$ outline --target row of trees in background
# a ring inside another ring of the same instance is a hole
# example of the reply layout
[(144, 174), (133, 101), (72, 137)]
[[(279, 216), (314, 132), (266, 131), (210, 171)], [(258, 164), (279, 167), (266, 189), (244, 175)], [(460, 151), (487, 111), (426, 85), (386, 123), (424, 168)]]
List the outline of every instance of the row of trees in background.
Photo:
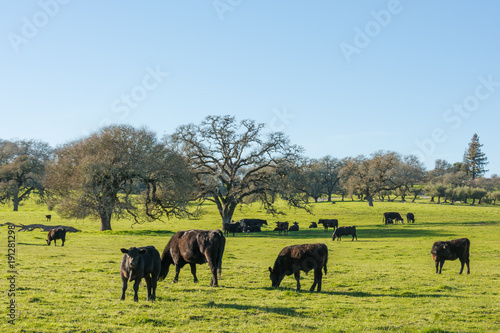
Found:
[(173, 216), (195, 216), (200, 213), (196, 205), (206, 200), (213, 202), (217, 205), (223, 223), (230, 222), (237, 206), (259, 201), (270, 215), (283, 213), (275, 203), (278, 197), (290, 206), (310, 210), (309, 199), (331, 201), (334, 195), (366, 200), (371, 207), (375, 200), (414, 200), (420, 195), (426, 195), (436, 203), (456, 201), (478, 203), (488, 200), (495, 204), (500, 195), (500, 177), (482, 178), (488, 160), (481, 151), (478, 136), (474, 135), (462, 162), (452, 164), (438, 159), (433, 170), (427, 171), (415, 156), (403, 156), (394, 152), (379, 151), (369, 156), (350, 157), (339, 159), (329, 156), (317, 160), (304, 157), (301, 147), (291, 144), (282, 132), (264, 134), (265, 126), (250, 120), (237, 121), (232, 116), (208, 116), (202, 123), (181, 126), (172, 134), (159, 139), (153, 132), (124, 125), (115, 125), (104, 128), (86, 138), (68, 143), (54, 150), (46, 143), (32, 140), (6, 141), (0, 139), (0, 204), (12, 203), (16, 212), (22, 201), (35, 194), (37, 199), (47, 203), (50, 209), (55, 209), (64, 217), (72, 218), (99, 217), (102, 230), (111, 230), (111, 219), (130, 215), (137, 223)]

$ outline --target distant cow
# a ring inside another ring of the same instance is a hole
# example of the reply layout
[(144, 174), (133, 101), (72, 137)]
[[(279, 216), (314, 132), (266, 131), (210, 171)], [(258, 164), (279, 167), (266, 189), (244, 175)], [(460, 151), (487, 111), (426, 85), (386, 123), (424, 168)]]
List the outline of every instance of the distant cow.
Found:
[(239, 233), (243, 231), (242, 227), (241, 227), (240, 223), (223, 223), (223, 227), (224, 235), (227, 236), (231, 233), (233, 234), (233, 238), (235, 233)]
[(282, 231), (283, 231), (285, 235), (289, 235), (288, 234), (289, 223), (287, 222), (276, 222), (277, 227), (273, 230), (279, 232), (279, 235), (281, 235)]
[(210, 286), (218, 286), (218, 282), (217, 277), (221, 275), (221, 271), (222, 259), (225, 246), (225, 237), (219, 229), (212, 230), (196, 230), (180, 231), (173, 235), (163, 251), (161, 258), (161, 269), (160, 278), (163, 279), (167, 276), (170, 265), (175, 265), (176, 273), (173, 282), (178, 282), (179, 272), (184, 265), (189, 264), (191, 268), (191, 272), (194, 278), (194, 283), (198, 282), (196, 274), (196, 264), (203, 264), (208, 262), (212, 275)]
[(407, 223), (411, 223), (409, 222), (413, 223), (415, 222), (415, 218), (413, 213), (407, 213), (406, 218), (407, 216)]
[(256, 226), (246, 226), (243, 228), (243, 232), (247, 233), (254, 232), (261, 232), (261, 227), (258, 225), (254, 225)]
[(322, 285), (322, 270), (323, 268), (326, 275), (327, 273), (328, 250), (326, 245), (321, 243), (315, 244), (308, 244), (288, 246), (282, 249), (277, 258), (274, 265), (274, 268), (269, 267), (270, 274), (270, 278), (272, 282), (272, 286), (278, 288), (284, 277), (294, 274), (297, 284), (297, 290), (301, 290), (300, 281), (300, 271), (308, 272), (314, 269), (314, 282), (310, 289), (313, 292), (317, 285), (317, 291), (320, 292)]
[(467, 274), (470, 274), (469, 263), (469, 256), (470, 242), (468, 238), (464, 238), (447, 241), (438, 241), (433, 244), (431, 251), (431, 255), (435, 263), (436, 269), (436, 273), (440, 274), (445, 260), (454, 260), (459, 259), (461, 263), (461, 268), (459, 274), (462, 274), (464, 266), (464, 264), (467, 264)]
[(324, 230), (325, 232), (328, 231), (328, 228), (334, 228), (334, 231), (337, 227), (338, 229), (338, 220), (336, 219), (319, 219), (318, 224), (322, 224), (324, 226)]
[(56, 246), (56, 241), (57, 239), (61, 239), (62, 241), (62, 245), (60, 246), (64, 246), (65, 241), (66, 231), (64, 228), (55, 228), (48, 231), (47, 245), (49, 245), (49, 247), (52, 240), (54, 241), (54, 245)]
[(51, 220), (51, 215), (45, 215), (47, 222), (50, 222)]
[(356, 228), (355, 226), (348, 226), (346, 227), (338, 227), (334, 232), (332, 236), (332, 240), (335, 240), (337, 237), (340, 242), (342, 236), (348, 235), (352, 235), (352, 241), (353, 241), (355, 237), (357, 241)]
[(299, 226), (297, 222), (294, 222), (292, 226), (290, 226), (289, 231), (299, 231)]
[(384, 216), (383, 220), (385, 224), (389, 224), (390, 223), (389, 220), (393, 220), (395, 224), (396, 223), (399, 221), (399, 222), (403, 223), (403, 219), (399, 213), (395, 212), (387, 212), (383, 214), (385, 215)]
[(120, 273), (122, 281), (122, 291), (121, 300), (125, 300), (125, 292), (127, 289), (127, 282), (135, 280), (133, 288), (134, 290), (134, 301), (138, 302), (138, 291), (140, 283), (143, 277), (146, 281), (148, 294), (147, 300), (151, 301), (155, 301), (156, 297), (156, 289), (161, 267), (161, 262), (159, 253), (154, 246), (138, 247), (132, 247), (129, 249), (122, 248), (121, 252), (125, 254), (123, 255), (120, 267)]
[(250, 227), (257, 226), (262, 227), (263, 224), (268, 225), (267, 220), (259, 219), (242, 219), (238, 222), (240, 223), (242, 227)]
[(317, 228), (318, 226), (316, 222), (311, 222), (310, 226), (308, 227), (311, 228)]

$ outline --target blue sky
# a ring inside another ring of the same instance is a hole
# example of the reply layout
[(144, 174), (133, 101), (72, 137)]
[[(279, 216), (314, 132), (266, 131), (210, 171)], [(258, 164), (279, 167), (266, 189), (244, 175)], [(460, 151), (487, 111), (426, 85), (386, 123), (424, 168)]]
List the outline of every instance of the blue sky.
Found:
[(474, 133), (478, 134), (489, 161), (489, 174), (500, 174), (500, 157), (498, 153), (500, 109), (500, 2), (489, 0), (478, 4), (471, 1), (325, 1), (261, 0), (105, 1), (60, 0), (14, 1), (3, 0), (0, 15), (0, 109), (2, 113), (0, 139), (31, 138), (46, 141), (55, 146), (80, 138), (107, 124), (122, 123), (148, 127), (160, 136), (172, 133), (179, 125), (201, 122), (207, 114), (234, 115), (239, 119), (252, 119), (266, 124), (269, 131), (282, 130), (294, 143), (304, 147), (306, 156), (317, 158), (328, 155), (340, 158), (372, 153), (381, 149), (416, 155), (432, 170), (435, 159), (444, 159), (451, 163), (460, 161)]

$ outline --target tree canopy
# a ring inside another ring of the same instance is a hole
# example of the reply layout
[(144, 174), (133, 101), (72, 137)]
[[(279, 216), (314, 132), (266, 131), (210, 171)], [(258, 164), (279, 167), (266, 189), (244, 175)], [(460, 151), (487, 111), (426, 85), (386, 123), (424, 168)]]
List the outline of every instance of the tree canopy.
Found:
[(26, 140), (8, 141), (0, 140), (0, 203), (4, 204), (12, 201), (14, 211), (18, 211), (19, 206), (22, 201), (27, 199), (33, 194), (38, 194), (38, 198), (44, 198), (45, 192), (43, 184), (43, 180), (45, 169), (45, 165), (50, 157), (51, 153), (51, 148), (47, 143), (34, 140)]
[(185, 155), (196, 175), (197, 187), (197, 198), (214, 202), (217, 206), (222, 219), (222, 224), (230, 222), (237, 206), (246, 202), (260, 200), (268, 212), (274, 214), (281, 213), (274, 204), (274, 196), (278, 193), (292, 205), (299, 207), (305, 207), (304, 202), (288, 191), (284, 180), (301, 152), (301, 148), (290, 144), (289, 139), (281, 132), (268, 133), (267, 137), (263, 134), (264, 124), (258, 124), (252, 120), (244, 120), (237, 122), (233, 116), (209, 116), (199, 125), (191, 124), (178, 127), (173, 135), (165, 138), (170, 146)]
[(66, 145), (57, 150), (47, 169), (46, 183), (51, 193), (51, 203), (63, 217), (85, 218), (90, 215), (100, 218), (101, 230), (111, 230), (111, 216), (121, 217), (125, 214), (130, 214), (136, 222), (159, 219), (163, 216), (180, 215), (187, 212), (186, 206), (191, 197), (190, 191), (192, 178), (185, 162), (178, 154), (168, 149), (158, 141), (155, 134), (146, 129), (138, 129), (124, 125), (116, 125), (104, 128), (89, 137)]

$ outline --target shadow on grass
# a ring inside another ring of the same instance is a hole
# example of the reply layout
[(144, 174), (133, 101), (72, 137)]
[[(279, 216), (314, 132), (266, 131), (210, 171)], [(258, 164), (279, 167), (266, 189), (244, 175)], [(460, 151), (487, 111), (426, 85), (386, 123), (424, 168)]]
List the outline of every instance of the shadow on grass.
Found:
[(250, 310), (254, 310), (262, 312), (266, 312), (284, 315), (289, 316), (297, 316), (295, 308), (277, 307), (270, 307), (256, 306), (239, 304), (225, 303), (217, 303), (211, 301), (205, 304), (205, 306), (208, 307), (224, 309), (231, 309), (247, 311)]
[(119, 231), (105, 231), (105, 233), (112, 235), (122, 235), (141, 236), (171, 236), (176, 232), (174, 232), (167, 230), (123, 230)]
[(46, 244), (35, 243), (37, 244), (33, 243), (26, 243), (20, 242), (16, 244), (21, 245), (36, 246), (42, 246), (46, 247), (48, 246), (46, 242), (44, 243)]
[(404, 292), (400, 294), (389, 294), (373, 293), (357, 291), (343, 291), (335, 292), (337, 291), (329, 292), (322, 291), (321, 293), (334, 296), (339, 296), (362, 297), (383, 297), (406, 298), (420, 298), (429, 297), (438, 298), (445, 297), (449, 298), (450, 297), (457, 298), (458, 296), (436, 293), (424, 294), (420, 293), (420, 294), (409, 292)]

